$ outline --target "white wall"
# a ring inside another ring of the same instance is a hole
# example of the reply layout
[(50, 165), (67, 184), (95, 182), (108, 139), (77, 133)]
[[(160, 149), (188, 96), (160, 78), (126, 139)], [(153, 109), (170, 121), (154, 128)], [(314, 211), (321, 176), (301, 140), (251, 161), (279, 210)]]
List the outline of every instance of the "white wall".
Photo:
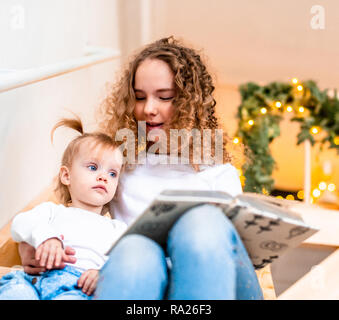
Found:
[[(50, 131), (57, 119), (71, 114), (66, 110), (71, 110), (79, 115), (83, 120), (85, 129), (91, 130), (96, 127), (94, 120), (95, 109), (105, 93), (105, 82), (114, 80), (116, 72), (121, 64), (119, 59), (105, 63), (0, 94), (0, 106), (1, 110), (0, 125), (0, 227), (4, 225), (13, 215), (50, 184), (52, 178), (56, 173), (62, 153), (67, 143), (74, 133), (60, 128), (56, 133), (54, 147), (50, 141)], [(1, 40), (0, 61), (0, 69), (21, 69), (37, 67), (83, 56), (85, 45), (102, 46), (120, 50), (120, 24), (118, 10), (119, 0), (60, 0), (56, 1), (36, 0), (2, 0), (0, 4), (0, 36)], [(24, 9), (24, 25), (16, 24), (13, 8), (14, 3)]]

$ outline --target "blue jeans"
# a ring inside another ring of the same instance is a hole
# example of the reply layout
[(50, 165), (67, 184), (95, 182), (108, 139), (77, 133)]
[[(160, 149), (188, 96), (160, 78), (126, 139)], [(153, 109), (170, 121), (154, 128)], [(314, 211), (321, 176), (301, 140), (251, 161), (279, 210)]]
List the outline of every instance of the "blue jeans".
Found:
[[(232, 223), (225, 217), (220, 208), (208, 204), (195, 207), (187, 211), (174, 225), (169, 233), (166, 252), (154, 241), (141, 235), (129, 235), (124, 237), (111, 252), (108, 260), (101, 271), (94, 299), (129, 300), (156, 300), (161, 299), (180, 300), (259, 299), (263, 299), (262, 292), (251, 261)], [(171, 267), (167, 268), (166, 253), (171, 261)]]
[(60, 270), (56, 269), (45, 272), (41, 275), (30, 275), (22, 271), (13, 271), (3, 276), (0, 280), (0, 300), (89, 300), (93, 297), (87, 295), (81, 291), (81, 289), (77, 288), (77, 282), (81, 274), (77, 269), (67, 265), (65, 268)]

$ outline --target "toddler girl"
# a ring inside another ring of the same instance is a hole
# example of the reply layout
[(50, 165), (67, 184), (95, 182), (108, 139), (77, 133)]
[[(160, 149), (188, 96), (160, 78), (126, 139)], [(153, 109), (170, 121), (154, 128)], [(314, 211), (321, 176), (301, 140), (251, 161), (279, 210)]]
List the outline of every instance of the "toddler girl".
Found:
[[(66, 149), (63, 155), (56, 191), (62, 204), (57, 204), (50, 202), (45, 202), (26, 212), (21, 213), (14, 217), (11, 228), (12, 238), (18, 242), (25, 242), (36, 248), (35, 257), (39, 262), (41, 267), (46, 267), (47, 271), (37, 276), (28, 274), (22, 271), (14, 271), (4, 276), (0, 281), (0, 299), (28, 299), (32, 300), (73, 299), (90, 299), (96, 285), (99, 271), (107, 259), (106, 253), (117, 239), (126, 229), (126, 224), (120, 221), (103, 216), (107, 209), (107, 205), (114, 197), (122, 167), (123, 157), (117, 143), (110, 137), (102, 133), (83, 133), (82, 122), (78, 119), (63, 119), (56, 124), (52, 131), (52, 137), (56, 127), (65, 126), (76, 130), (82, 134), (73, 140)], [(61, 270), (65, 255), (64, 249), (67, 245), (76, 250), (76, 262), (72, 265), (68, 263)]]

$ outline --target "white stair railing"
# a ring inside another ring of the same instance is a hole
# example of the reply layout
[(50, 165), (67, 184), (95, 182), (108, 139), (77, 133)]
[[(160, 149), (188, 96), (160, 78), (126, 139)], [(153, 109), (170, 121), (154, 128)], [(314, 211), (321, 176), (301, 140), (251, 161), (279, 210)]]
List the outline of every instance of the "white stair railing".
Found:
[(95, 47), (86, 47), (84, 56), (45, 66), (34, 68), (19, 70), (0, 70), (0, 93), (45, 80), (82, 69), (101, 63), (116, 59), (120, 57), (120, 51), (109, 48)]

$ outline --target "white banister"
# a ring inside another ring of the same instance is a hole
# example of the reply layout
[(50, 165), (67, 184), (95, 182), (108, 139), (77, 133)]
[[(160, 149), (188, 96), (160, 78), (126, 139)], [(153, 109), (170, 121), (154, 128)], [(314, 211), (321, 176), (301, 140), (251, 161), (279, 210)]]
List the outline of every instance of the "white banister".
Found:
[(120, 51), (109, 48), (93, 47), (86, 47), (84, 56), (45, 66), (34, 68), (19, 70), (0, 70), (0, 93), (24, 86), (48, 79), (95, 65), (101, 63), (115, 59), (120, 57)]

